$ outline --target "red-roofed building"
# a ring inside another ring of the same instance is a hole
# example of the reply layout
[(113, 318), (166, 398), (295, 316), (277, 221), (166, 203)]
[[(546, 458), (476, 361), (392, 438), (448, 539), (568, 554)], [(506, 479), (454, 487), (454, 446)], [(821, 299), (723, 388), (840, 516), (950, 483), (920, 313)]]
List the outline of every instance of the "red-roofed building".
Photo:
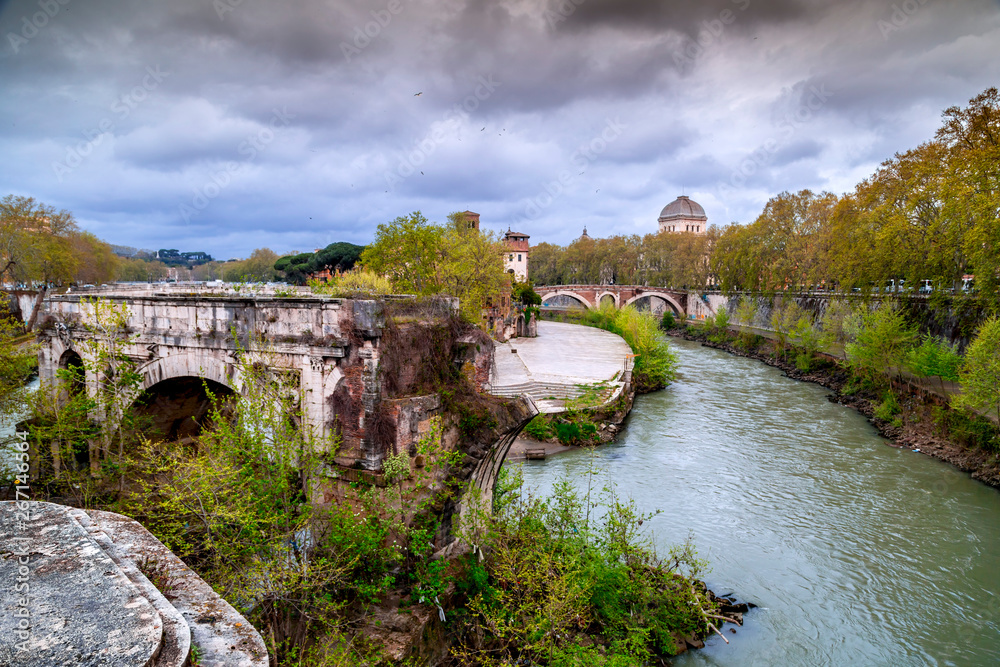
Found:
[(505, 271), (514, 275), (515, 281), (524, 282), (528, 279), (528, 256), (530, 251), (529, 236), (519, 232), (513, 232), (509, 228), (504, 237), (506, 249), (504, 260)]

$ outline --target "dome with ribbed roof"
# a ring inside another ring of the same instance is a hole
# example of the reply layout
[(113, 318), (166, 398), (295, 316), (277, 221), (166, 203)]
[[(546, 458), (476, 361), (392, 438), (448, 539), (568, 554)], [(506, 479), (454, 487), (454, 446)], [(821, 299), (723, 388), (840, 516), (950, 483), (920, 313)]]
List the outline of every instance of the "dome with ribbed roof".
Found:
[(660, 222), (683, 218), (685, 219), (707, 221), (707, 217), (705, 211), (702, 206), (688, 197), (682, 195), (662, 209), (659, 219)]
[(684, 232), (704, 235), (707, 231), (707, 216), (702, 206), (688, 197), (682, 195), (662, 209), (661, 213), (658, 219), (659, 231), (673, 233)]

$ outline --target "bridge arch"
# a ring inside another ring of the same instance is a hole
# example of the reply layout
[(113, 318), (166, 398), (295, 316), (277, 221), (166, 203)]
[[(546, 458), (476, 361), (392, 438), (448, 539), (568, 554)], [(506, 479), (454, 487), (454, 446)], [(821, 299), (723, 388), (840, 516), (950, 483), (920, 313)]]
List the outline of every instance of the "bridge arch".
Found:
[(86, 389), (86, 372), (82, 357), (74, 348), (67, 348), (60, 357), (58, 363), (58, 369), (64, 371), (69, 371), (71, 374), (63, 380), (63, 389), (70, 395), (76, 395)]
[(616, 308), (620, 307), (620, 294), (616, 292), (609, 291), (605, 291), (598, 294), (595, 300), (598, 307), (600, 306), (606, 297), (610, 297), (613, 303)]
[(169, 441), (176, 441), (200, 435), (211, 423), (213, 408), (218, 407), (221, 414), (228, 418), (229, 409), (225, 402), (236, 394), (230, 387), (207, 378), (192, 376), (177, 376), (160, 381), (141, 393), (133, 403), (140, 427), (147, 437)]
[(142, 368), (143, 382), (139, 388), (146, 391), (159, 383), (173, 378), (184, 377), (204, 378), (224, 386), (237, 393), (242, 390), (242, 382), (235, 364), (225, 363), (212, 354), (200, 353), (170, 355), (159, 358)]
[(236, 367), (206, 350), (202, 351), (162, 356), (139, 370), (144, 377), (131, 404), (137, 409), (141, 427), (147, 437), (175, 440), (198, 435), (207, 425), (213, 404), (211, 398), (224, 399), (242, 393), (242, 382)]
[(630, 305), (644, 298), (655, 296), (664, 300), (673, 311), (675, 316), (684, 317), (684, 309), (676, 299), (671, 295), (667, 293), (654, 291), (644, 291), (628, 300), (624, 305)]
[(550, 292), (542, 296), (542, 302), (543, 304), (549, 299), (560, 295), (572, 298), (578, 301), (583, 305), (585, 309), (593, 309), (594, 305), (581, 295), (569, 290), (555, 290), (557, 291)]

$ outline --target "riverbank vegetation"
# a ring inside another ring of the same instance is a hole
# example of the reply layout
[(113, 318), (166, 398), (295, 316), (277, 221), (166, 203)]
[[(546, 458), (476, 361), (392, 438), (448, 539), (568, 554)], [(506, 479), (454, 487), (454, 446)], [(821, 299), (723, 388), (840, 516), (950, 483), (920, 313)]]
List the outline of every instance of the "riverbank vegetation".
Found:
[[(861, 303), (852, 308), (842, 303), (829, 305), (824, 317), (817, 322), (803, 309), (794, 325), (784, 324), (784, 331), (801, 332), (790, 336), (776, 333), (772, 339), (754, 333), (746, 326), (735, 332), (710, 320), (703, 327), (691, 326), (673, 329), (673, 333), (759, 359), (783, 369), (791, 377), (814, 381), (837, 391), (839, 401), (856, 408), (871, 418), (885, 437), (953, 463), (995, 486), (1000, 484), (1000, 320), (991, 317), (980, 328), (963, 356), (953, 345), (927, 334), (921, 336), (902, 310), (887, 302), (876, 308)], [(808, 329), (809, 346), (801, 347), (802, 331)], [(746, 311), (741, 301), (735, 312)], [(784, 319), (778, 314), (771, 322)], [(779, 305), (774, 312), (787, 309)]]
[(727, 620), (714, 598), (698, 580), (705, 566), (689, 543), (673, 549), (665, 556), (659, 555), (641, 525), (655, 515), (640, 512), (633, 501), (624, 499), (613, 486), (581, 495), (567, 479), (557, 483), (550, 498), (540, 498), (524, 491), (518, 471), (507, 469), (498, 486), (495, 511), (472, 519), (465, 535), (468, 542), (485, 545), (484, 558), (468, 557), (459, 588), (464, 594), (452, 664), (493, 666), (519, 664), (566, 666), (586, 665), (620, 667), (647, 664), (652, 658), (673, 656)]
[(660, 331), (659, 320), (651, 313), (639, 311), (632, 305), (619, 309), (609, 304), (603, 304), (598, 308), (576, 313), (570, 312), (578, 323), (603, 329), (621, 336), (629, 345), (634, 355), (634, 366), (632, 372), (633, 387), (639, 393), (646, 393), (663, 388), (676, 377), (677, 359)]
[(631, 397), (623, 393), (613, 400), (608, 402), (609, 395), (615, 388), (605, 383), (599, 383), (591, 386), (581, 386), (582, 392), (577, 398), (564, 400), (564, 412), (537, 415), (526, 426), (523, 433), (528, 437), (541, 442), (557, 442), (564, 445), (575, 446), (590, 446), (612, 441), (617, 432), (619, 424), (623, 421), (631, 407)]

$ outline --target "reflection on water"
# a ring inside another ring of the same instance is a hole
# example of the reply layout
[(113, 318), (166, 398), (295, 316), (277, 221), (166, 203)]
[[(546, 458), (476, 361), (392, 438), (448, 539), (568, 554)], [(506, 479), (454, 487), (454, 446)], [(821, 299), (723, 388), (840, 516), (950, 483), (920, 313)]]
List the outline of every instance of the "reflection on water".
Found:
[[(680, 341), (674, 344), (682, 361), (680, 379), (666, 390), (639, 398), (619, 441), (596, 452), (604, 476), (646, 510), (665, 510), (651, 522), (660, 548), (683, 541), (689, 534), (712, 568), (706, 579), (713, 590), (759, 604), (734, 635), (726, 631), (730, 646), (713, 636), (702, 651), (689, 652), (674, 661), (680, 665), (1000, 665), (1000, 493), (941, 462), (914, 452), (889, 448), (860, 414), (826, 400), (826, 389), (793, 381), (761, 363)], [(564, 474), (585, 484), (587, 453), (577, 451), (523, 465), (527, 485), (546, 490)]]

